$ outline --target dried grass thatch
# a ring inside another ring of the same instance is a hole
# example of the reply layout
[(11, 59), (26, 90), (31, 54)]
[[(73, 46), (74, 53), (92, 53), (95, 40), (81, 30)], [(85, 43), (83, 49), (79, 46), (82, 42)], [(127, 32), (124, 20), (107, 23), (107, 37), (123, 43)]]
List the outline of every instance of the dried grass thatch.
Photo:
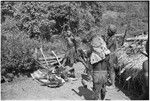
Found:
[(142, 54), (135, 54), (130, 56), (126, 54), (126, 52), (125, 48), (120, 48), (122, 49), (118, 49), (116, 52), (116, 54), (118, 58), (118, 65), (122, 71), (119, 72), (123, 73), (124, 72), (127, 79), (129, 76), (132, 78), (133, 81), (135, 78), (140, 78), (136, 76), (140, 76), (139, 74), (142, 69), (142, 65), (145, 60), (147, 60), (147, 57)]
[[(142, 74), (142, 65), (145, 60), (147, 60), (147, 57), (145, 55), (141, 54), (128, 55), (126, 52), (126, 48), (121, 48), (116, 51), (116, 55), (118, 58), (118, 67), (120, 71), (119, 70), (119, 75), (117, 75), (117, 77), (119, 81), (119, 83), (118, 81), (120, 87), (122, 87), (121, 89), (127, 90), (128, 92), (133, 93), (134, 96), (138, 96), (142, 94), (143, 77)], [(134, 93), (135, 92), (137, 93)]]

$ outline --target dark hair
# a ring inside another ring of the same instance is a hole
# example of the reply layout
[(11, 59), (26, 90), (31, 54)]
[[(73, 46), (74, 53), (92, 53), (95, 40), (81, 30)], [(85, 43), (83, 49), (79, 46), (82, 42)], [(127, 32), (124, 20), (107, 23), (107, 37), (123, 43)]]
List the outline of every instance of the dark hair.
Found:
[(88, 39), (84, 38), (82, 40), (83, 43), (88, 43)]
[(109, 36), (113, 36), (117, 31), (117, 29), (115, 25), (110, 24), (108, 27), (108, 32), (107, 32)]
[(117, 32), (112, 31), (109, 29), (108, 28), (108, 33), (107, 31), (108, 36), (112, 36)]

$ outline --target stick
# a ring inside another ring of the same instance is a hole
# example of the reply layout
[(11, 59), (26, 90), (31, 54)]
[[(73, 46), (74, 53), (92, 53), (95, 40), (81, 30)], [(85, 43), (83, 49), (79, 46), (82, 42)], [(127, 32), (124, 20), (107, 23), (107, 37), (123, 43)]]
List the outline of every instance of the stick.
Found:
[(125, 68), (123, 68), (120, 72), (121, 75), (125, 70)]
[(147, 57), (148, 57), (148, 55), (140, 50), (139, 51), (140, 53)]
[(58, 59), (58, 58), (54, 51), (52, 51), (52, 52), (56, 58), (60, 66), (62, 66), (62, 65)]
[(131, 77), (130, 75), (127, 79), (126, 77), (126, 81), (130, 80), (131, 78)]
[[(55, 61), (56, 59), (56, 57), (46, 57), (46, 60), (49, 61)], [(59, 59), (60, 59), (64, 58), (65, 54), (61, 54), (63, 55), (59, 55), (58, 58)], [(38, 59), (42, 61), (44, 60), (45, 61), (43, 57)]]
[(124, 33), (123, 40), (121, 46), (124, 44), (126, 33), (127, 35), (128, 25), (125, 31), (125, 35)]
[(40, 64), (43, 68), (49, 71), (50, 71), (54, 69), (49, 70), (51, 69), (45, 68), (45, 66), (35, 59), (33, 58), (36, 62)]
[(43, 56), (48, 67), (49, 67), (48, 62), (47, 63), (46, 58), (43, 52), (42, 48), (41, 46), (40, 50)]
[(45, 67), (45, 66), (35, 59), (36, 62), (40, 64), (44, 69)]

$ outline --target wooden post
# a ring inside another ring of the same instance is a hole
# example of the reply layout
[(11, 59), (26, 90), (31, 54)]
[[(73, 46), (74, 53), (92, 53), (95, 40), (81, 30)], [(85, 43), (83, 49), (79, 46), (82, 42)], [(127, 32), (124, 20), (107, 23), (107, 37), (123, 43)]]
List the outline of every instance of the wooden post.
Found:
[(35, 59), (39, 60), (38, 59), (38, 51), (36, 47), (35, 50), (35, 54), (34, 52), (35, 56)]

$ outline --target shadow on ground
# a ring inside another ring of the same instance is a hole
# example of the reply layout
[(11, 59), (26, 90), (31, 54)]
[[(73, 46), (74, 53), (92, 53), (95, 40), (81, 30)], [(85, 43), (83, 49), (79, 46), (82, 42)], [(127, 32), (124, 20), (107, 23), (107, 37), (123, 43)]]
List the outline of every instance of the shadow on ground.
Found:
[(92, 96), (93, 94), (93, 92), (87, 88), (85, 88), (82, 86), (81, 86), (78, 88), (79, 92), (78, 92), (73, 89), (71, 90), (74, 91), (77, 95), (82, 96), (83, 96), (85, 100), (93, 100)]

